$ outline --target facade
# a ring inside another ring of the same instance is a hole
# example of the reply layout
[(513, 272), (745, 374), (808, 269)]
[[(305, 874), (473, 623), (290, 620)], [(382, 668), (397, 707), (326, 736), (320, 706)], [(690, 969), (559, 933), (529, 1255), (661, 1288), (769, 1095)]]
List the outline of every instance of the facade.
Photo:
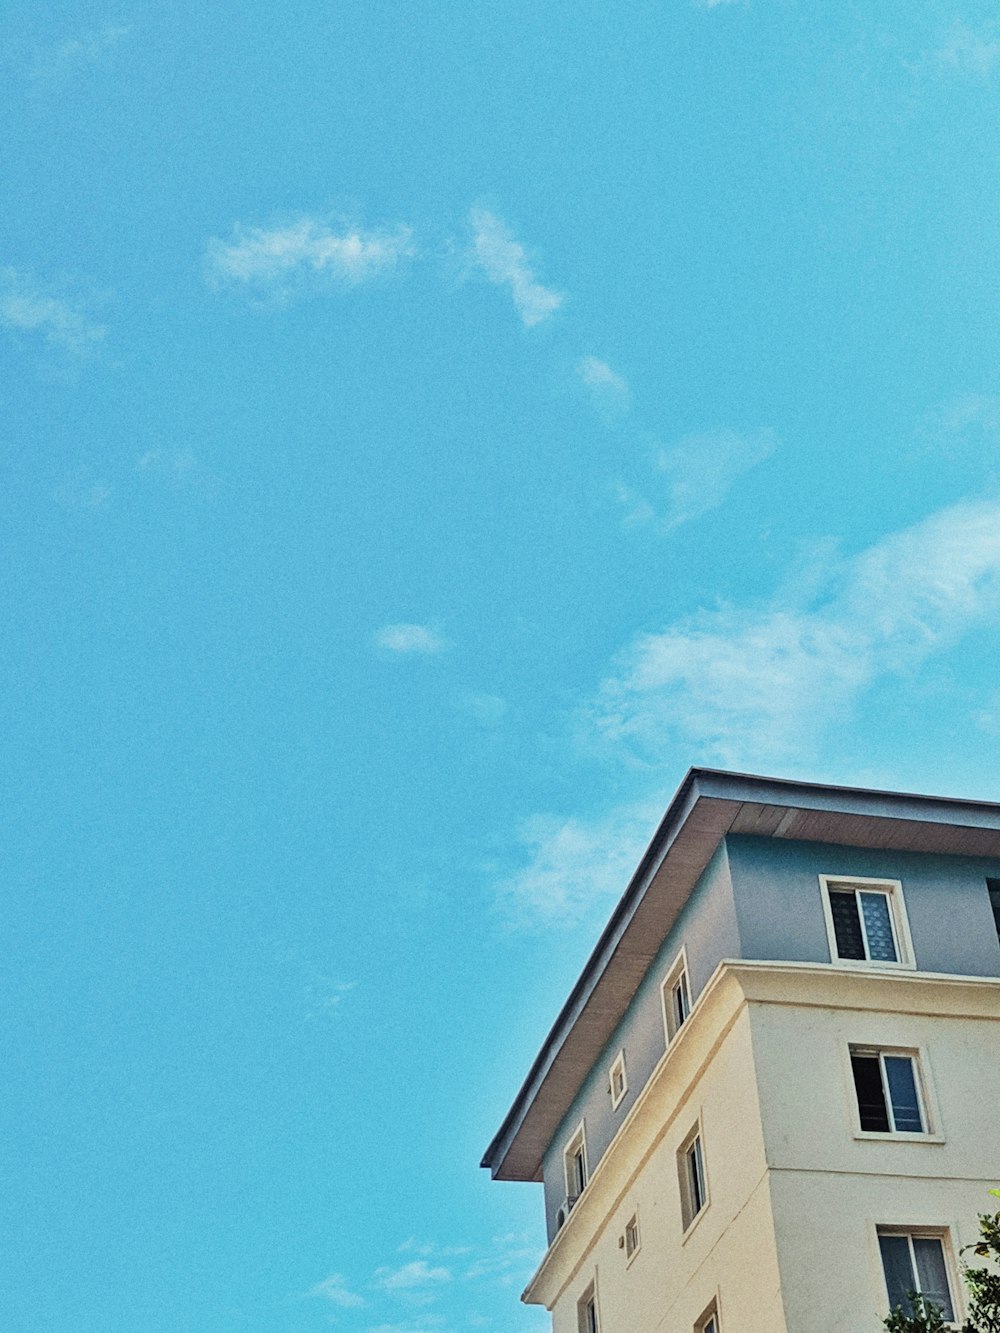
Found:
[(1000, 805), (806, 784), (694, 768), (688, 773), (483, 1160), (495, 1178), (542, 1182), (549, 1247), (522, 1299), (546, 1306), (558, 1333), (877, 1333), (890, 1307), (915, 1288), (942, 1305), (957, 1327), (964, 1313), (958, 1251), (977, 1237), (977, 1213), (993, 1209), (986, 1191), (1000, 1182)]

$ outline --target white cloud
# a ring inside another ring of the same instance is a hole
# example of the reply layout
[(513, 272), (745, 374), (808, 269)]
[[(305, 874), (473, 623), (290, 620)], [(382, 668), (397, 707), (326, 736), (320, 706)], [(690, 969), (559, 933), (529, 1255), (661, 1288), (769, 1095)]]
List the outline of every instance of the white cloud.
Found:
[(577, 373), (590, 392), (594, 401), (599, 407), (606, 408), (611, 407), (618, 411), (628, 410), (631, 396), (628, 382), (605, 362), (593, 356), (587, 355), (576, 366)]
[(321, 1298), (342, 1308), (358, 1308), (364, 1306), (366, 1302), (362, 1296), (350, 1290), (346, 1283), (346, 1279), (340, 1273), (334, 1273), (312, 1288), (306, 1295)]
[(686, 436), (660, 452), (656, 462), (657, 470), (666, 476), (669, 485), (663, 522), (668, 531), (699, 517), (723, 503), (735, 481), (743, 474), (767, 459), (774, 453), (778, 443), (775, 433), (766, 429), (744, 434), (728, 428)]
[(519, 841), (527, 854), (527, 865), (496, 885), (498, 905), (505, 916), (515, 925), (561, 925), (583, 920), (598, 906), (614, 901), (621, 893), (653, 831), (663, 805), (657, 800), (619, 807), (596, 819), (588, 820), (542, 815), (531, 817), (520, 829)]
[(470, 219), (474, 236), (474, 260), (493, 284), (509, 288), (516, 308), (525, 327), (533, 327), (551, 316), (563, 303), (564, 295), (545, 287), (538, 281), (529, 264), (525, 250), (514, 238), (503, 221), (487, 209), (477, 207), (471, 210)]
[(106, 328), (91, 321), (78, 304), (48, 292), (23, 273), (10, 267), (0, 269), (0, 324), (13, 332), (37, 335), (51, 348), (78, 360), (85, 360), (93, 354), (106, 335)]
[(383, 1267), (376, 1271), (376, 1278), (379, 1286), (388, 1291), (408, 1291), (419, 1290), (440, 1285), (451, 1281), (452, 1275), (450, 1269), (442, 1265), (432, 1266), (424, 1259), (417, 1259), (395, 1269)]
[[(616, 758), (629, 753), (646, 761), (653, 781), (681, 745), (692, 761), (758, 771), (811, 759), (823, 732), (843, 721), (864, 692), (884, 677), (906, 675), (980, 625), (1000, 622), (1000, 502), (979, 500), (958, 503), (883, 539), (852, 558), (837, 558), (828, 544), (825, 580), (799, 573), (769, 605), (706, 610), (653, 634), (641, 635), (626, 648), (585, 713), (586, 721), (613, 747)], [(498, 905), (517, 924), (567, 925), (614, 902), (622, 893), (664, 809), (664, 793), (658, 792), (647, 802), (619, 805), (592, 819), (535, 816), (519, 831), (526, 865), (496, 885)], [(987, 735), (1000, 734), (1000, 695), (997, 691), (971, 719)]]
[(471, 693), (463, 696), (457, 701), (457, 705), (461, 710), (469, 715), (481, 726), (488, 729), (498, 727), (507, 715), (508, 707), (506, 700), (500, 696), (487, 693)]
[(131, 31), (128, 26), (109, 25), (98, 31), (94, 31), (66, 40), (47, 50), (40, 52), (29, 72), (32, 78), (40, 80), (57, 78), (82, 68), (106, 63), (116, 49)]
[(618, 747), (625, 743), (652, 758), (662, 753), (668, 738), (679, 738), (727, 766), (741, 767), (810, 755), (824, 731), (882, 676), (907, 672), (1000, 611), (1000, 503), (972, 500), (947, 508), (830, 569), (835, 589), (805, 605), (775, 601), (761, 608), (707, 610), (656, 633), (639, 636), (621, 656), (615, 673), (604, 682), (590, 714), (600, 733)]
[(1000, 57), (1000, 42), (994, 27), (977, 32), (963, 23), (956, 23), (943, 43), (934, 53), (934, 60), (939, 68), (953, 72), (971, 74), (984, 80), (992, 73)]
[(227, 242), (214, 237), (209, 241), (206, 254), (206, 273), (210, 284), (237, 286), (285, 298), (309, 285), (331, 280), (356, 285), (389, 272), (414, 252), (411, 229), (401, 224), (391, 231), (344, 227), (339, 232), (315, 218), (303, 217), (285, 226), (272, 229), (235, 227), (233, 240)]
[(384, 626), (375, 635), (377, 646), (399, 655), (435, 655), (444, 651), (450, 646), (447, 640), (429, 626), (412, 623), (398, 623)]

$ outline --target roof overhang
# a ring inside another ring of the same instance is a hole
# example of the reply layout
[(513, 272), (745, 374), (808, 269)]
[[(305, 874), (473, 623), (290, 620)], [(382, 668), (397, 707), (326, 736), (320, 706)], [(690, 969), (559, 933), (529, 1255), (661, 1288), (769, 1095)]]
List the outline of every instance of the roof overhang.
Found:
[(543, 1155), (589, 1071), (626, 1010), (638, 986), (721, 840), (728, 834), (744, 834), (886, 849), (1000, 858), (1000, 804), (791, 781), (693, 767), (687, 773), (507, 1114), (481, 1162), (497, 1179), (540, 1180)]

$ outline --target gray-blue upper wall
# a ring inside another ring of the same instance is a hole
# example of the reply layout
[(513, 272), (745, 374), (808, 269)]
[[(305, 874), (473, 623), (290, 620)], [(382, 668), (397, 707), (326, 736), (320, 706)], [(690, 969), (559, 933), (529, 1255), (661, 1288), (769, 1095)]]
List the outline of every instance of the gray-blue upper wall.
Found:
[[(580, 1123), (584, 1122), (589, 1170), (593, 1171), (664, 1052), (666, 1044), (660, 986), (683, 947), (686, 951), (691, 997), (694, 1002), (720, 962), (726, 958), (824, 963), (831, 961), (819, 880), (820, 875), (900, 880), (918, 970), (1000, 977), (1000, 943), (987, 889), (987, 878), (1000, 879), (1000, 860), (884, 850), (733, 834), (720, 844), (643, 979), (616, 1030), (592, 1068), (552, 1140), (543, 1162), (547, 1227), (550, 1239), (556, 1231), (556, 1214), (566, 1194), (562, 1151)], [(628, 1092), (617, 1110), (611, 1107), (608, 1070), (620, 1050), (625, 1052)]]
[(1000, 877), (1000, 863), (986, 859), (878, 850), (747, 836), (731, 836), (726, 839), (743, 958), (831, 962), (818, 879), (821, 874), (900, 880), (918, 970), (984, 976), (1000, 976), (1000, 946), (987, 890), (986, 879)]

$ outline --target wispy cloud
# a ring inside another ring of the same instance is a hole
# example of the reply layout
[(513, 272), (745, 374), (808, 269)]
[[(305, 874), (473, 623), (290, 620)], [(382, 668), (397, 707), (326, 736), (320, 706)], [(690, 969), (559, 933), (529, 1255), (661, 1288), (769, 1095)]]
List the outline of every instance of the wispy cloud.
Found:
[(434, 655), (442, 653), (450, 646), (447, 640), (429, 626), (415, 623), (397, 623), (384, 626), (376, 633), (375, 642), (381, 648), (396, 655)]
[(78, 362), (86, 360), (93, 356), (106, 335), (106, 327), (91, 320), (80, 303), (46, 289), (26, 274), (14, 268), (0, 268), (0, 324), (14, 335), (26, 334), (39, 338), (51, 349)]
[(113, 488), (106, 478), (95, 475), (89, 466), (81, 465), (66, 476), (55, 491), (53, 497), (60, 506), (68, 511), (80, 513), (92, 513), (106, 509), (112, 500)]
[(934, 62), (940, 70), (971, 75), (980, 79), (989, 78), (1000, 60), (1000, 39), (995, 24), (977, 31), (958, 21), (952, 28), (933, 56)]
[(376, 1280), (379, 1286), (388, 1291), (412, 1291), (435, 1287), (452, 1280), (452, 1272), (448, 1267), (441, 1265), (432, 1266), (426, 1259), (416, 1259), (397, 1268), (382, 1267), (376, 1271)]
[(604, 361), (589, 355), (580, 360), (576, 368), (578, 376), (589, 391), (593, 401), (598, 408), (605, 410), (611, 409), (617, 412), (627, 411), (630, 405), (631, 395), (628, 381)]
[(284, 299), (332, 281), (355, 286), (390, 272), (414, 252), (411, 229), (402, 224), (390, 230), (368, 230), (355, 226), (336, 229), (316, 218), (302, 217), (284, 226), (268, 229), (235, 227), (232, 240), (210, 239), (206, 253), (206, 275), (211, 285), (241, 288), (263, 295)]
[(542, 285), (535, 276), (524, 248), (514, 237), (504, 222), (486, 208), (476, 207), (470, 211), (470, 221), (473, 231), (473, 260), (493, 284), (509, 288), (515, 306), (524, 325), (531, 328), (549, 318), (563, 303), (564, 295)]
[(456, 702), (456, 706), (484, 728), (489, 729), (497, 727), (502, 723), (508, 712), (508, 705), (505, 699), (498, 695), (486, 693), (468, 693), (460, 697)]
[(725, 429), (686, 436), (670, 447), (661, 451), (656, 462), (657, 470), (666, 477), (668, 488), (664, 524), (669, 530), (697, 518), (721, 505), (735, 482), (740, 476), (770, 457), (777, 447), (777, 437), (771, 429), (745, 433)]
[(662, 753), (667, 740), (681, 738), (701, 754), (735, 767), (809, 757), (825, 730), (879, 678), (909, 671), (1000, 610), (1000, 503), (970, 500), (943, 510), (912, 527), (888, 537), (853, 558), (831, 565), (826, 593), (805, 604), (775, 602), (758, 608), (723, 607), (687, 618), (659, 633), (642, 635), (625, 650), (592, 707), (591, 716), (598, 731), (617, 746), (626, 745), (650, 759)]
[(108, 25), (101, 29), (88, 32), (65, 40), (50, 48), (37, 52), (35, 59), (28, 72), (33, 79), (43, 81), (67, 76), (80, 69), (109, 63), (115, 51), (132, 30), (124, 25)]
[[(621, 894), (663, 810), (667, 792), (660, 789), (665, 763), (681, 751), (694, 762), (719, 762), (730, 768), (763, 768), (811, 760), (826, 731), (843, 722), (865, 692), (887, 677), (912, 675), (928, 658), (954, 645), (966, 633), (1000, 617), (1000, 501), (970, 500), (946, 508), (848, 558), (837, 557), (834, 546), (825, 543), (825, 578), (814, 570), (794, 571), (783, 592), (764, 605), (721, 607), (679, 621), (659, 633), (639, 635), (619, 656), (612, 672), (583, 711), (584, 724), (610, 745), (617, 760), (625, 754), (646, 764), (651, 799), (614, 807), (591, 818), (533, 817), (518, 832), (525, 865), (496, 884), (498, 907), (516, 924), (562, 927), (605, 908)], [(998, 692), (971, 719), (985, 735), (1000, 734)]]
[(337, 1273), (333, 1273), (315, 1286), (306, 1294), (311, 1297), (320, 1298), (342, 1308), (358, 1308), (363, 1306), (367, 1303), (362, 1296), (349, 1288), (343, 1275)]
[(496, 887), (498, 905), (505, 918), (514, 926), (522, 927), (572, 924), (589, 916), (597, 907), (613, 901), (619, 896), (651, 834), (662, 807), (659, 800), (618, 807), (595, 819), (562, 818), (543, 814), (527, 820), (519, 831), (518, 839), (527, 859), (521, 870), (501, 880)]

